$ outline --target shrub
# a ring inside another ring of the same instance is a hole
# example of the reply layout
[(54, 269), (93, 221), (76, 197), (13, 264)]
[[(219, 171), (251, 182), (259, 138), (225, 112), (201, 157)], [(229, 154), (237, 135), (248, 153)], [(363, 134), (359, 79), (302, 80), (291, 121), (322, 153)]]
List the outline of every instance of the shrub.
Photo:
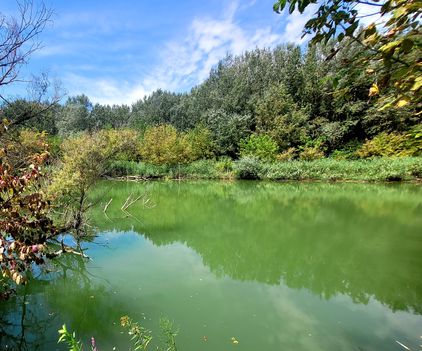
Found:
[(211, 132), (206, 127), (198, 126), (193, 129), (189, 131), (183, 136), (186, 140), (189, 145), (190, 149), (189, 160), (193, 161), (206, 158), (209, 158), (213, 156), (213, 151), (214, 145)]
[(412, 154), (412, 156), (418, 156), (422, 155), (422, 125), (418, 125), (409, 130), (406, 134), (406, 140), (404, 145), (406, 150), (411, 150)]
[(410, 180), (422, 175), (422, 163), (420, 158), (410, 157), (406, 158), (363, 160), (336, 160), (331, 158), (327, 158), (311, 161), (306, 161), (296, 160), (289, 162), (278, 162), (263, 166), (261, 173), (261, 177), (265, 179), (278, 180), (301, 180), (305, 179), (324, 180), (351, 180), (374, 181), (385, 181)]
[(126, 161), (118, 160), (110, 163), (110, 166), (107, 175), (114, 176), (118, 176), (116, 177), (122, 176), (135, 175), (139, 174), (140, 163), (133, 161)]
[(297, 149), (293, 147), (291, 147), (289, 148), (276, 156), (276, 159), (279, 161), (290, 161), (297, 157)]
[(242, 158), (235, 163), (235, 174), (238, 179), (261, 179), (261, 174), (263, 167), (259, 159), (255, 157), (248, 156)]
[(398, 157), (409, 156), (417, 156), (422, 155), (422, 126), (417, 126), (405, 133), (380, 133), (371, 140), (367, 140), (357, 152), (357, 155), (362, 158), (374, 157), (389, 157), (394, 156)]
[(199, 160), (186, 165), (183, 169), (183, 174), (181, 176), (192, 178), (203, 179), (213, 179), (218, 178), (218, 173), (216, 169), (213, 161), (207, 160)]
[(417, 178), (422, 178), (422, 165), (421, 158), (415, 157), (391, 158), (383, 158), (368, 160), (339, 160), (332, 158), (325, 158), (311, 161), (295, 160), (287, 162), (267, 162), (251, 157), (246, 157), (234, 162), (228, 158), (223, 158), (218, 161), (208, 160), (199, 160), (189, 164), (173, 165), (157, 165), (124, 161), (116, 161), (112, 163), (110, 174), (115, 176), (136, 175), (145, 178), (175, 178), (214, 179), (231, 178), (234, 174), (237, 178), (244, 179), (291, 180), (313, 179), (318, 180), (349, 180), (380, 181), (411, 180)]
[(300, 152), (299, 157), (302, 160), (308, 161), (320, 159), (324, 157), (324, 152), (320, 150), (318, 146), (314, 146), (312, 147), (306, 147)]
[(38, 132), (27, 129), (20, 130), (18, 134), (7, 132), (7, 129), (3, 127), (0, 120), (0, 127), (5, 129), (0, 131), (0, 153), (3, 149), (8, 151), (1, 157), (5, 157), (11, 168), (17, 171), (31, 162), (28, 163), (33, 156), (44, 152), (48, 149), (47, 137), (47, 133), (43, 132)]
[(164, 164), (170, 164), (185, 163), (189, 161), (192, 153), (188, 139), (180, 135), (174, 126), (164, 124), (147, 128), (144, 134), (144, 137), (140, 149), (140, 153), (143, 161), (159, 165)]
[(233, 171), (233, 161), (231, 158), (227, 157), (223, 157), (219, 158), (215, 165), (216, 170), (219, 172), (229, 172)]
[(322, 125), (320, 129), (320, 133), (322, 138), (324, 138), (329, 149), (331, 150), (335, 149), (344, 144), (344, 141), (351, 132), (355, 126), (357, 122), (355, 121), (337, 121), (333, 122), (328, 122)]
[(55, 159), (59, 159), (62, 155), (61, 154), (61, 147), (62, 139), (60, 136), (56, 135), (48, 135), (47, 138), (47, 142), (49, 146), (49, 150), (51, 158)]
[(345, 144), (341, 149), (335, 150), (334, 150), (330, 156), (335, 159), (338, 160), (350, 160), (357, 159), (358, 157), (356, 151), (363, 145), (356, 139), (354, 139)]
[(240, 153), (241, 157), (252, 156), (262, 160), (274, 160), (276, 157), (278, 149), (278, 145), (270, 136), (263, 134), (251, 134), (248, 138), (240, 140)]

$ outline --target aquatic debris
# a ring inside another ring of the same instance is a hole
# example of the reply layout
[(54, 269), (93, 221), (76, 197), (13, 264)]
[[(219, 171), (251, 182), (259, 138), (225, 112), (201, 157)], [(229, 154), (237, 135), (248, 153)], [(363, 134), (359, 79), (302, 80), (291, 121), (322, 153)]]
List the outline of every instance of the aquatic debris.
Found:
[(394, 341), (397, 343), (405, 349), (409, 351), (411, 351), (411, 349), (407, 347), (407, 346), (400, 342), (396, 340)]

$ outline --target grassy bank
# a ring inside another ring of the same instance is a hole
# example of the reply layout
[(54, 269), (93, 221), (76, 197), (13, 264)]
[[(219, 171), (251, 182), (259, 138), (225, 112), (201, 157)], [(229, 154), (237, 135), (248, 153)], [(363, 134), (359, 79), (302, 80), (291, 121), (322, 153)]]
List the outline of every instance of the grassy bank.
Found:
[(172, 165), (156, 165), (139, 162), (116, 161), (112, 164), (109, 175), (114, 177), (125, 176), (134, 176), (144, 179), (248, 179), (275, 180), (319, 180), (334, 181), (339, 180), (362, 181), (399, 181), (420, 180), (422, 176), (422, 157), (383, 158), (360, 160), (337, 160), (328, 158), (311, 161), (301, 161), (269, 162), (261, 161), (255, 158), (247, 157), (236, 161), (228, 159), (216, 160), (200, 160), (188, 164)]

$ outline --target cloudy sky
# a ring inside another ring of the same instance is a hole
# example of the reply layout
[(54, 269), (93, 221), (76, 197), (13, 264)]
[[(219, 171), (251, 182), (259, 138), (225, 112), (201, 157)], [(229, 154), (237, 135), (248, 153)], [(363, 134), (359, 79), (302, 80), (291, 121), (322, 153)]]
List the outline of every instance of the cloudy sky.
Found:
[[(46, 5), (55, 11), (51, 23), (41, 34), (43, 47), (33, 54), (28, 65), (22, 70), (22, 74), (47, 72), (49, 77), (58, 79), (69, 96), (84, 93), (93, 101), (105, 104), (132, 103), (159, 88), (174, 91), (188, 91), (207, 77), (211, 68), (228, 53), (238, 54), (256, 47), (271, 47), (284, 42), (304, 43), (301, 39), (301, 28), (315, 8), (310, 8), (305, 15), (277, 15), (272, 10), (273, 0), (185, 0), (176, 2), (168, 0), (122, 0), (118, 1), (96, 0), (46, 0)], [(9, 16), (16, 11), (16, 0), (1, 0), (0, 12)], [(22, 94), (24, 88), (16, 86), (8, 89), (11, 94)]]

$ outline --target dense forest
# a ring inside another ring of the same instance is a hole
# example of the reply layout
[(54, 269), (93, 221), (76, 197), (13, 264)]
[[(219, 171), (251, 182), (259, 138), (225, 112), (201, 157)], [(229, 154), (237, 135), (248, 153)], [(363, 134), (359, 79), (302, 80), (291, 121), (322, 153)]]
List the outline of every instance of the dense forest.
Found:
[[(338, 54), (333, 58), (329, 59), (332, 48), (340, 45), (332, 41), (327, 44), (310, 45), (306, 48), (293, 45), (285, 45), (270, 49), (256, 49), (239, 56), (228, 55), (214, 67), (205, 81), (187, 93), (177, 93), (159, 90), (130, 106), (93, 104), (86, 95), (69, 97), (63, 105), (57, 104), (48, 108), (34, 101), (18, 100), (2, 107), (3, 116), (12, 121), (39, 108), (41, 112), (34, 118), (22, 124), (26, 128), (42, 131), (65, 138), (80, 132), (92, 133), (102, 129), (132, 128), (148, 138), (148, 133), (165, 142), (173, 136), (182, 140), (184, 136), (196, 137), (209, 144), (194, 158), (207, 158), (217, 156), (240, 157), (242, 146), (245, 153), (258, 148), (264, 149), (264, 157), (277, 157), (281, 160), (298, 158), (311, 159), (330, 155), (340, 158), (349, 158), (377, 156), (410, 156), (421, 154), (420, 127), (422, 115), (417, 113), (416, 105), (382, 108), (377, 98), (367, 95), (372, 83), (366, 70), (349, 69), (356, 51), (361, 49), (358, 44), (342, 42)], [(157, 160), (147, 150), (142, 158), (142, 152), (136, 157), (153, 162)], [(179, 152), (180, 157), (174, 156), (177, 162), (184, 162), (183, 152)], [(154, 131), (158, 125), (162, 128)]]

